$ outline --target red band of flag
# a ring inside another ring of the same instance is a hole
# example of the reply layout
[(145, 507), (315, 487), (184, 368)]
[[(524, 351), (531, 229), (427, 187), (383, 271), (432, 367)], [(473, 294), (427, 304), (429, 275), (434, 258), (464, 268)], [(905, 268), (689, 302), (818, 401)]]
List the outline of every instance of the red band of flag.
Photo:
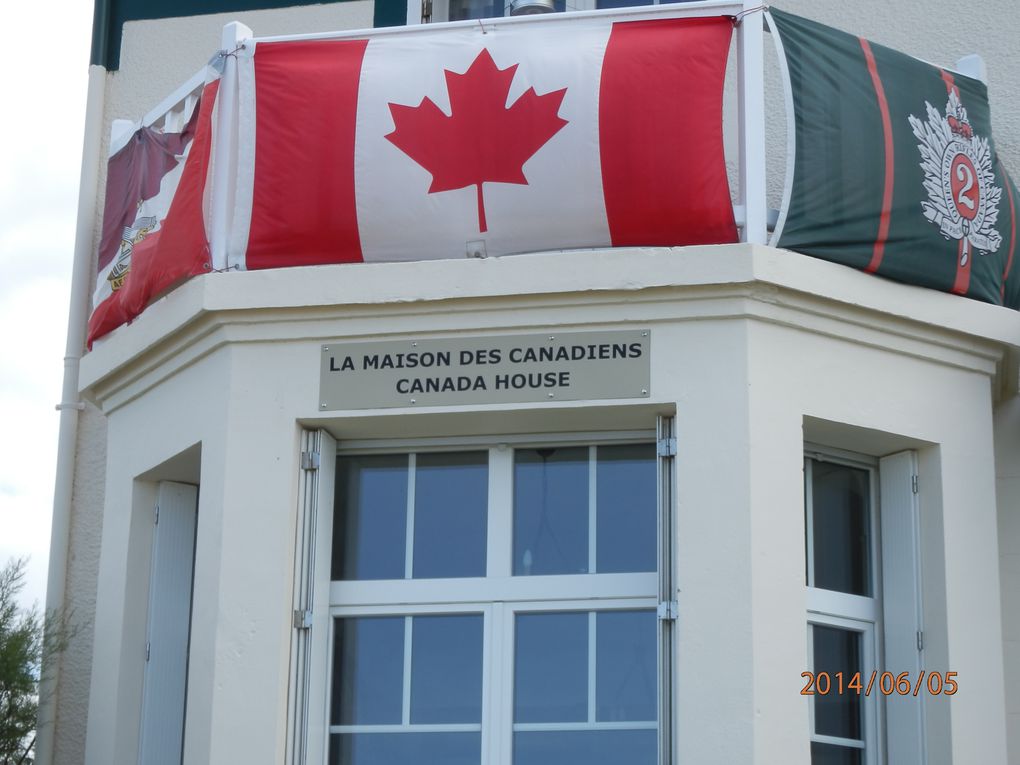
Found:
[(882, 260), (890, 227), (895, 173), (894, 146), (891, 121), (888, 104), (873, 52), (867, 39), (860, 38), (860, 42), (875, 91), (882, 121), (883, 134), (884, 166), (883, 200), (879, 221), (879, 227), (873, 250), (872, 258), (865, 271), (872, 273), (878, 270)]

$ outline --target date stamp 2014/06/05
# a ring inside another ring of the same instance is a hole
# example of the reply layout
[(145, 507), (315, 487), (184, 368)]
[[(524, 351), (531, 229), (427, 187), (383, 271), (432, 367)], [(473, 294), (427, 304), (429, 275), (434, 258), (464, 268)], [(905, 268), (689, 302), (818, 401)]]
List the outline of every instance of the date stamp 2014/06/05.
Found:
[(925, 690), (929, 695), (941, 695), (952, 696), (958, 692), (957, 672), (930, 672), (922, 669), (916, 673), (908, 672), (895, 673), (872, 670), (870, 674), (835, 672), (802, 672), (801, 676), (806, 682), (800, 693), (806, 695), (852, 694), (869, 696), (873, 693), (889, 696), (895, 695), (916, 697)]

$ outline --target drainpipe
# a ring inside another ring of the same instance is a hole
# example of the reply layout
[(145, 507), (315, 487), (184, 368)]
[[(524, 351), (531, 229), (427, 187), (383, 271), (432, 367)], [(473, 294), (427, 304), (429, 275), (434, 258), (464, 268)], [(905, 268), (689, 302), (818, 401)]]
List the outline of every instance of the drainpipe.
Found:
[[(88, 89), (70, 299), (61, 401), (56, 407), (59, 412), (59, 429), (46, 603), (47, 614), (65, 610), (65, 589), (79, 413), (85, 407), (78, 394), (79, 364), (85, 345), (88, 316), (91, 306), (93, 249), (99, 177), (101, 166), (102, 129), (104, 116), (106, 68), (93, 64), (89, 69)], [(35, 765), (52, 765), (54, 733), (58, 690), (57, 677), (61, 664), (60, 656), (52, 658), (44, 665), (40, 689)]]

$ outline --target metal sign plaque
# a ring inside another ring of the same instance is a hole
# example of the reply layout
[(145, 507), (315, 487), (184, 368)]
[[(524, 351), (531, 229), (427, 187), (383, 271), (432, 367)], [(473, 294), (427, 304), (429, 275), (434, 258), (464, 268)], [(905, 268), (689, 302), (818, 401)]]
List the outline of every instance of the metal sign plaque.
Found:
[(320, 411), (419, 406), (436, 406), (597, 399), (646, 398), (650, 395), (650, 330), (506, 335), (361, 343), (331, 343), (321, 346)]

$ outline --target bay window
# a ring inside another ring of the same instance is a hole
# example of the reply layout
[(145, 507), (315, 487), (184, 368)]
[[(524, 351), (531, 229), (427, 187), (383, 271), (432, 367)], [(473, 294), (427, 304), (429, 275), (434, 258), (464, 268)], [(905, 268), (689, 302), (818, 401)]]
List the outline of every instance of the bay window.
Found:
[[(662, 488), (672, 482), (672, 451), (658, 449), (655, 431), (578, 435), (353, 444), (337, 450), (333, 512), (308, 510), (299, 520), (313, 556), (301, 556), (310, 592), (295, 593), (307, 607), (294, 617), (309, 627), (304, 650), (306, 669), (295, 671), (293, 760), (338, 765), (387, 765), (412, 761), (424, 765), (563, 765), (571, 763), (654, 765), (668, 761), (669, 726), (660, 726), (662, 697), (669, 698), (669, 675), (660, 665), (671, 653), (671, 631), (662, 627), (676, 609), (660, 608), (660, 528), (672, 512)], [(331, 450), (321, 448), (325, 433), (305, 434), (325, 460)], [(304, 492), (328, 503), (326, 482)], [(305, 532), (314, 517), (319, 545)], [(320, 540), (328, 523), (328, 549)]]
[(809, 716), (812, 765), (923, 764), (923, 697), (884, 696), (880, 685), (868, 683), (886, 671), (916, 675), (922, 664), (923, 636), (921, 629), (916, 461), (912, 451), (880, 459), (816, 448), (809, 451), (804, 460), (806, 590), (808, 606)]

